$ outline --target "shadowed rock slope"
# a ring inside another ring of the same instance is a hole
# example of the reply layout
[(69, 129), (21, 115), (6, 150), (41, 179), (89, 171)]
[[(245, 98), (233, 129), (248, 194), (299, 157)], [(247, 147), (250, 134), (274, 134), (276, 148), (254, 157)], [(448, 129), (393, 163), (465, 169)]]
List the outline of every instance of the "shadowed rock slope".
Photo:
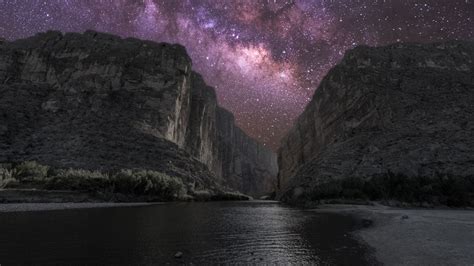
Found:
[(437, 178), (470, 178), (471, 186), (474, 174), (474, 42), (453, 41), (433, 44), (396, 44), (380, 48), (358, 47), (348, 52), (340, 63), (329, 72), (316, 91), (312, 100), (282, 143), (279, 153), (279, 197), (286, 201), (310, 201), (324, 196), (339, 195), (337, 191), (341, 187), (323, 188), (325, 184), (342, 184), (334, 181), (352, 178), (367, 180), (389, 176), (390, 183), (397, 177), (421, 180), (426, 183), (422, 188), (429, 192), (434, 188), (428, 182)]
[[(122, 39), (116, 36), (89, 31), (83, 34), (73, 33), (47, 32), (26, 39), (9, 42), (0, 42), (0, 144), (0, 162), (36, 161), (53, 166), (105, 170), (113, 170), (122, 168), (158, 170), (184, 179), (188, 185), (200, 190), (227, 186), (245, 193), (263, 193), (271, 190), (270, 184), (276, 175), (276, 159), (273, 153), (242, 133), (245, 137), (233, 133), (227, 138), (229, 128), (223, 126), (219, 119), (226, 111), (218, 107), (214, 90), (206, 85), (200, 76), (192, 71), (192, 63), (183, 46), (132, 39)], [(237, 129), (232, 116), (225, 122)], [(251, 170), (245, 172), (240, 170), (246, 167)]]

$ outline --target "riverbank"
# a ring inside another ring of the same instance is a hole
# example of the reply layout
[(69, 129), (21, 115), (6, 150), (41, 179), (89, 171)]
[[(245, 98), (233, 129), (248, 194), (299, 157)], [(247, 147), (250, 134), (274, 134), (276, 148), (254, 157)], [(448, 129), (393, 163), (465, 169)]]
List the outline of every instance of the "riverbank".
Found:
[(161, 202), (184, 201), (213, 201), (236, 200), (251, 200), (249, 196), (213, 182), (208, 183), (184, 182), (182, 178), (161, 172), (149, 170), (138, 170), (126, 169), (104, 172), (81, 169), (67, 169), (55, 168), (32, 161), (17, 163), (0, 163), (0, 203), (43, 203), (84, 202)]
[(227, 192), (213, 193), (206, 191), (201, 191), (195, 192), (191, 195), (182, 195), (181, 197), (170, 200), (162, 200), (162, 198), (152, 195), (120, 194), (122, 193), (107, 193), (80, 191), (62, 190), (27, 189), (0, 189), (0, 204), (5, 203), (116, 203), (167, 202), (172, 202), (207, 201), (218, 201), (251, 200), (251, 197), (240, 193), (232, 192)]
[(43, 211), (59, 210), (74, 209), (82, 209), (101, 208), (124, 207), (129, 207), (146, 206), (158, 204), (163, 204), (161, 203), (100, 203), (96, 202), (94, 203), (89, 203), (8, 203), (0, 204), (0, 213), (11, 212), (20, 212)]
[(313, 211), (348, 214), (360, 219), (366, 227), (354, 233), (356, 237), (375, 249), (375, 255), (378, 261), (386, 265), (474, 265), (474, 209), (463, 210), (459, 209), (402, 209), (378, 205), (371, 206), (367, 205), (322, 205)]

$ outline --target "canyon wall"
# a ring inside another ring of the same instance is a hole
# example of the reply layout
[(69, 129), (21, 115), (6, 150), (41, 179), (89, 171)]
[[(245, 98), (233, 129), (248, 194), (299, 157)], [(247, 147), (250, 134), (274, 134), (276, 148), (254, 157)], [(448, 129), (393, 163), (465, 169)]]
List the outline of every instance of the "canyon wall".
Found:
[[(206, 188), (225, 186), (248, 193), (268, 191), (265, 186), (249, 187), (246, 178), (257, 184), (272, 183), (272, 176), (266, 173), (276, 173), (275, 155), (250, 138), (233, 135), (229, 138), (219, 138), (226, 130), (219, 127), (218, 119), (224, 110), (218, 106), (214, 90), (206, 85), (201, 77), (192, 70), (192, 63), (183, 46), (137, 40), (132, 38), (124, 39), (111, 35), (89, 31), (83, 34), (52, 32), (43, 33), (27, 39), (0, 43), (0, 161), (15, 161), (34, 160), (57, 167), (68, 167), (107, 170), (123, 168), (141, 168), (158, 170), (182, 177), (191, 185)], [(250, 167), (240, 181), (236, 182), (237, 167)], [(223, 151), (229, 147), (234, 151), (231, 158), (222, 159)], [(256, 160), (242, 162), (239, 156)], [(225, 121), (236, 127), (233, 121)], [(246, 145), (247, 149), (239, 148)]]
[(211, 171), (223, 179), (222, 181), (230, 187), (252, 195), (260, 195), (276, 190), (276, 177), (278, 169), (276, 156), (274, 152), (254, 140), (244, 133), (235, 123), (235, 119), (232, 113), (218, 106), (214, 89), (206, 84), (201, 76), (197, 73), (193, 73), (191, 79), (192, 86), (191, 95), (191, 109), (185, 149), (208, 166)]
[(271, 192), (276, 190), (276, 177), (278, 170), (276, 155), (262, 144), (256, 142), (248, 136), (238, 127), (234, 124), (234, 117), (231, 113), (224, 109), (218, 108), (217, 124), (218, 128), (218, 139), (220, 144), (217, 158), (221, 158), (222, 176), (225, 176), (231, 187), (237, 187), (242, 191), (246, 191), (252, 195), (260, 195), (264, 192)]
[(474, 46), (472, 42), (453, 41), (433, 44), (397, 44), (376, 48), (361, 46), (347, 52), (340, 64), (330, 70), (316, 91), (312, 100), (283, 141), (279, 153), (279, 197), (287, 201), (312, 198), (320, 185), (330, 181), (353, 177), (365, 179), (390, 173), (409, 177), (474, 176)]

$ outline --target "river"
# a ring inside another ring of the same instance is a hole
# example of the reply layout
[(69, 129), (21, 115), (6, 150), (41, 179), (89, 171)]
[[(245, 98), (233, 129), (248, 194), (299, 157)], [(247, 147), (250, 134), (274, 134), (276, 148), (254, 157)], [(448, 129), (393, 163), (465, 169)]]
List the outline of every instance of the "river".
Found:
[[(350, 232), (355, 229), (356, 223), (351, 217), (332, 214), (325, 214), (289, 207), (276, 202), (251, 201), (243, 202), (174, 203), (135, 207), (128, 207), (25, 212), (0, 213), (0, 265), (23, 264), (66, 264), (133, 265), (192, 264), (196, 265), (220, 263), (261, 264), (359, 265), (368, 264), (366, 247), (351, 237)], [(177, 252), (182, 252), (182, 258), (174, 258)]]

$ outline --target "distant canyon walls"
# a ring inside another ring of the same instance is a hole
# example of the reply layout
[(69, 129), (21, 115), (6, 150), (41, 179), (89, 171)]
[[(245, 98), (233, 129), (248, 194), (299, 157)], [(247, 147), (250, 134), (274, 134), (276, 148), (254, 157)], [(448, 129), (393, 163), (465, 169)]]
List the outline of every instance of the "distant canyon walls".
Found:
[(229, 186), (253, 195), (258, 195), (264, 192), (270, 192), (276, 190), (277, 161), (275, 153), (249, 137), (235, 124), (234, 116), (228, 111), (218, 106), (214, 89), (206, 85), (201, 76), (194, 72), (191, 78), (192, 88), (190, 117), (185, 148), (209, 167), (217, 176), (222, 177)]
[(380, 48), (359, 47), (347, 52), (342, 62), (330, 71), (317, 89), (313, 98), (282, 143), (279, 153), (279, 197), (284, 200), (311, 199), (320, 185), (330, 181), (353, 177), (367, 179), (385, 175), (389, 173), (412, 177), (474, 176), (474, 43), (459, 41), (431, 44), (396, 44)]
[(141, 168), (161, 170), (182, 177), (196, 186), (211, 187), (217, 185), (229, 186), (244, 193), (259, 194), (272, 191), (277, 170), (275, 154), (249, 137), (236, 126), (232, 115), (218, 106), (214, 90), (205, 83), (200, 75), (192, 71), (192, 63), (183, 46), (132, 39), (122, 39), (116, 36), (89, 31), (83, 34), (51, 32), (39, 34), (27, 39), (0, 43), (0, 161), (35, 160), (58, 167), (76, 167), (104, 170), (122, 168)]

